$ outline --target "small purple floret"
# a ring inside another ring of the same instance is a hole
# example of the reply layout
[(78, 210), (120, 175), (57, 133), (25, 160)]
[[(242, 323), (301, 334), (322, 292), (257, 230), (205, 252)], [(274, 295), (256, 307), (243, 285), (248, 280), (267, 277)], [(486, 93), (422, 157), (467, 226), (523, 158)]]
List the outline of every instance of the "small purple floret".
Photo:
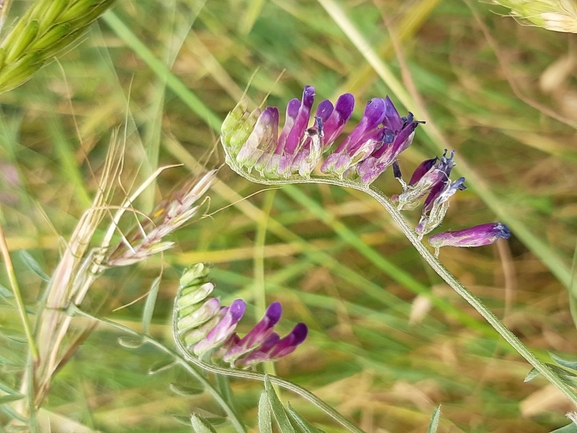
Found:
[(197, 356), (200, 356), (208, 351), (218, 347), (233, 334), (237, 324), (243, 316), (246, 308), (246, 304), (242, 299), (237, 299), (232, 303), (230, 307), (224, 307), (221, 311), (221, 318), (217, 325), (206, 335), (206, 337), (194, 346), (194, 351)]
[(314, 102), (315, 90), (313, 86), (305, 86), (299, 111), (296, 117), (294, 124), (289, 133), (287, 139), (284, 149), (284, 154), (294, 155), (302, 141), (306, 129), (307, 129), (310, 117), (310, 112)]
[(227, 362), (234, 362), (234, 360), (246, 353), (251, 351), (264, 342), (273, 332), (273, 328), (280, 319), (282, 312), (282, 307), (279, 302), (275, 302), (269, 306), (263, 318), (250, 332), (227, 351), (223, 358)]
[(287, 106), (285, 122), (279, 138), (277, 146), (275, 150), (275, 154), (281, 154), (285, 147), (288, 136), (293, 127), (295, 121), (300, 109), (301, 104), (299, 99), (293, 98), (295, 99), (290, 100)]
[(511, 234), (510, 230), (505, 224), (498, 222), (488, 223), (465, 229), (456, 231), (447, 231), (430, 236), (429, 240), (429, 244), (437, 250), (442, 247), (446, 246), (461, 247), (475, 247), (489, 245), (495, 242), (499, 239), (508, 239)]
[(330, 146), (339, 137), (352, 114), (354, 109), (354, 98), (352, 94), (347, 93), (340, 96), (331, 114), (323, 123), (324, 134), (323, 145), (326, 146)]
[(306, 339), (308, 332), (307, 326), (303, 323), (298, 323), (289, 334), (285, 337), (277, 341), (275, 345), (269, 350), (269, 355), (271, 359), (279, 358), (287, 355), (293, 352), (296, 348), (299, 345)]
[(422, 177), (434, 167), (438, 160), (436, 156), (435, 158), (426, 160), (419, 165), (415, 170), (412, 175), (408, 185), (414, 185), (421, 180)]

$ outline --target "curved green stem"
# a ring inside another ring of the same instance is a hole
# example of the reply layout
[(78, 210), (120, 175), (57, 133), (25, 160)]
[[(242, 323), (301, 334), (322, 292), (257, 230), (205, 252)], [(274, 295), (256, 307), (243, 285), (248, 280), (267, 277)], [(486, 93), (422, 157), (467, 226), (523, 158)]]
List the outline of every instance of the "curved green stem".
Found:
[(264, 382), (266, 376), (271, 383), (277, 385), (302, 397), (316, 406), (336, 421), (352, 432), (359, 433), (366, 433), (354, 425), (329, 405), (309, 391), (297, 385), (273, 375), (266, 375), (256, 372), (230, 369), (213, 365), (205, 362), (189, 354), (188, 350), (177, 337), (175, 333), (175, 341), (177, 346), (183, 357), (196, 366), (206, 371), (213, 373), (227, 376)]
[(148, 343), (156, 347), (171, 357), (205, 387), (216, 401), (224, 410), (238, 433), (246, 433), (246, 429), (243, 424), (238, 418), (232, 409), (222, 396), (202, 374), (190, 365), (190, 363), (176, 352), (170, 349), (160, 342), (151, 337), (150, 335), (142, 334), (130, 328), (110, 320), (97, 317), (81, 310), (72, 303), (69, 309), (71, 315), (78, 315), (100, 322), (104, 323), (127, 334), (137, 337), (142, 338), (143, 342)]
[(302, 397), (316, 406), (332, 418), (350, 431), (356, 433), (366, 433), (354, 425), (329, 405), (309, 391), (297, 385), (271, 374), (264, 374), (252, 371), (246, 371), (226, 368), (207, 363), (189, 353), (189, 351), (178, 337), (177, 326), (177, 314), (175, 310), (173, 314), (172, 323), (174, 340), (181, 354), (190, 362), (196, 366), (204, 370), (215, 374), (264, 382), (267, 377), (272, 384), (277, 385)]
[(368, 194), (381, 204), (397, 224), (403, 233), (423, 258), (440, 277), (476, 310), (506, 341), (542, 375), (564, 393), (571, 402), (577, 406), (577, 395), (574, 390), (559, 378), (546, 364), (539, 360), (523, 342), (518, 338), (498, 319), (496, 315), (485, 306), (482, 301), (478, 298), (462, 284), (457, 279), (429, 250), (421, 241), (413, 229), (385, 194), (373, 186), (362, 184), (357, 181), (317, 176), (312, 176), (308, 178), (266, 179), (258, 177), (241, 169), (232, 162), (230, 156), (227, 160), (228, 165), (240, 175), (253, 182), (268, 185), (303, 184), (326, 184), (355, 189)]
[[(256, 372), (237, 370), (220, 367), (207, 363), (191, 355), (178, 338), (174, 339), (180, 354), (169, 349), (165, 345), (148, 335), (144, 335), (130, 328), (110, 320), (96, 317), (81, 310), (76, 305), (71, 305), (70, 310), (71, 314), (77, 314), (106, 324), (133, 336), (140, 337), (145, 342), (153, 345), (172, 357), (198, 380), (212, 395), (226, 412), (231, 421), (239, 432), (246, 432), (245, 428), (235, 415), (233, 411), (217, 390), (201, 375), (190, 364), (208, 372), (226, 376), (260, 381), (264, 382), (266, 375)], [(304, 388), (273, 375), (267, 375), (270, 382), (297, 394), (314, 404), (346, 428), (355, 433), (366, 433), (350, 422), (326, 403)], [(175, 319), (174, 314), (173, 319), (173, 328)]]

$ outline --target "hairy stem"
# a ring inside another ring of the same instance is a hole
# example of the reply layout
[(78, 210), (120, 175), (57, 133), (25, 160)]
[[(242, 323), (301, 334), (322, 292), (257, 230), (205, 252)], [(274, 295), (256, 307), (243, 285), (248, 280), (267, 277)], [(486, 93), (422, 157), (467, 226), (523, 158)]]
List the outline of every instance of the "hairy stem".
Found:
[(97, 322), (101, 322), (132, 336), (142, 338), (143, 342), (148, 343), (156, 347), (171, 357), (189, 373), (204, 386), (225, 412), (238, 433), (245, 433), (246, 429), (222, 396), (202, 374), (191, 366), (187, 357), (182, 357), (176, 352), (168, 348), (164, 344), (148, 335), (140, 333), (128, 327), (107, 319), (97, 317), (79, 309), (76, 305), (71, 304), (68, 311), (71, 316), (77, 315), (91, 319)]
[[(226, 412), (231, 421), (239, 432), (244, 432), (245, 428), (220, 394), (206, 379), (190, 366), (191, 364), (205, 371), (220, 375), (264, 382), (266, 375), (256, 372), (237, 370), (216, 366), (205, 362), (191, 355), (178, 338), (174, 339), (181, 355), (168, 348), (162, 343), (148, 335), (144, 335), (132, 329), (113, 321), (93, 316), (74, 305), (70, 305), (69, 310), (70, 314), (86, 317), (99, 322), (105, 323), (128, 334), (142, 338), (144, 342), (151, 344), (160, 349), (171, 356), (190, 373), (201, 382)], [(270, 382), (301, 396), (312, 403), (346, 428), (355, 433), (366, 433), (350, 422), (326, 403), (304, 388), (273, 375), (268, 375)], [(173, 329), (175, 326), (176, 314), (173, 318)]]
[(357, 181), (316, 176), (311, 176), (310, 178), (266, 179), (256, 176), (241, 169), (228, 158), (227, 162), (232, 169), (245, 178), (253, 182), (268, 185), (303, 184), (326, 184), (355, 189), (368, 194), (381, 204), (397, 224), (403, 233), (423, 258), (440, 277), (464, 299), (531, 365), (550, 382), (563, 392), (572, 403), (577, 406), (577, 393), (564, 382), (544, 363), (535, 356), (532, 351), (501, 322), (494, 313), (487, 308), (477, 297), (462, 284), (456, 278), (429, 250), (421, 241), (413, 229), (384, 193), (372, 186), (362, 184)]

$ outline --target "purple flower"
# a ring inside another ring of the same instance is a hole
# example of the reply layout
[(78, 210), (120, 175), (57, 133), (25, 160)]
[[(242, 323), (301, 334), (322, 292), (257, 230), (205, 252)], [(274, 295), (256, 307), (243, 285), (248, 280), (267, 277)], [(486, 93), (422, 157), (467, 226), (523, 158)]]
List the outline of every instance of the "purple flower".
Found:
[(410, 146), (415, 134), (415, 130), (419, 124), (424, 122), (414, 120), (413, 114), (409, 112), (407, 117), (400, 117), (394, 106), (388, 97), (385, 99), (386, 107), (385, 126), (388, 132), (385, 136), (382, 145), (378, 147), (359, 165), (358, 172), (362, 182), (366, 184), (370, 184), (391, 165), (395, 162), (400, 154)]
[(436, 157), (435, 158), (426, 160), (417, 167), (414, 172), (408, 184), (410, 186), (417, 184), (424, 176), (430, 172), (433, 167), (435, 167), (440, 158)]
[(379, 128), (385, 116), (386, 105), (385, 100), (378, 98), (374, 98), (368, 102), (361, 120), (354, 130), (350, 133), (336, 150), (336, 151), (329, 155), (321, 167), (321, 171), (325, 173), (336, 173), (341, 177), (347, 170), (373, 152), (381, 140), (384, 134), (384, 127)]
[(456, 165), (453, 161), (454, 152), (448, 157), (446, 156), (447, 150), (440, 159), (436, 158), (426, 160), (420, 164), (414, 172), (408, 184), (405, 184), (403, 180), (399, 179), (403, 187), (403, 191), (400, 195), (392, 197), (392, 200), (397, 203), (398, 210), (409, 209), (414, 209), (418, 204), (421, 198), (429, 193), (428, 201), (432, 199), (431, 191), (435, 190), (439, 191), (448, 180), (452, 169)]
[(273, 333), (273, 329), (276, 324), (279, 321), (282, 314), (282, 305), (278, 302), (273, 302), (268, 308), (263, 318), (245, 337), (239, 340), (229, 347), (223, 357), (224, 361), (232, 364), (241, 356), (254, 350), (259, 346)]
[(301, 177), (309, 177), (311, 173), (318, 163), (324, 151), (339, 137), (343, 130), (353, 111), (354, 105), (354, 99), (353, 95), (347, 93), (340, 96), (335, 107), (329, 100), (324, 100), (318, 105), (315, 117), (315, 124), (306, 131), (307, 137), (302, 147), (293, 160), (292, 170), (294, 172), (298, 171)]
[[(352, 114), (354, 109), (355, 102), (354, 95), (347, 93), (340, 96), (338, 99), (334, 109), (330, 115), (325, 121), (323, 118), (324, 138), (323, 143), (324, 147), (331, 145), (339, 137)], [(330, 102), (328, 101), (324, 101), (319, 104), (319, 110), (323, 103)], [(320, 116), (319, 111), (317, 109), (317, 116)]]
[(453, 182), (448, 179), (438, 182), (432, 188), (423, 205), (421, 218), (415, 230), (420, 237), (428, 233), (440, 225), (445, 216), (449, 206), (449, 199), (458, 191), (466, 190), (464, 183), (466, 178), (462, 177)]
[(285, 356), (291, 353), (306, 339), (308, 332), (307, 326), (303, 323), (298, 323), (288, 335), (281, 339), (278, 334), (274, 333), (262, 344), (260, 348), (239, 361), (239, 364), (246, 367), (262, 362), (275, 360)]
[(456, 231), (448, 231), (436, 234), (429, 237), (429, 244), (435, 248), (437, 256), (440, 248), (445, 246), (462, 247), (475, 247), (489, 245), (501, 238), (508, 239), (511, 233), (508, 227), (504, 223), (495, 222), (493, 223), (488, 223), (465, 229)]
[(218, 347), (230, 337), (234, 331), (238, 323), (243, 316), (246, 308), (246, 304), (243, 300), (237, 299), (232, 303), (230, 307), (224, 307), (220, 313), (220, 320), (207, 334), (204, 339), (198, 342), (193, 348), (195, 355), (200, 357), (205, 353)]
[[(313, 86), (305, 86), (301, 100), (293, 99), (288, 103), (285, 123), (278, 137), (278, 110), (274, 107), (268, 107), (261, 113), (258, 109), (248, 113), (246, 103), (241, 103), (230, 112), (222, 126), (221, 140), (226, 151), (228, 164), (240, 173), (249, 172), (254, 168), (266, 179), (289, 178), (297, 174), (303, 178), (308, 178), (319, 163), (323, 153), (328, 151), (342, 133), (353, 112), (355, 102), (353, 95), (347, 93), (340, 96), (335, 105), (326, 99), (318, 105), (311, 125), (311, 115), (314, 102), (315, 90)], [(335, 151), (328, 155), (320, 170), (328, 175), (357, 178), (366, 184), (373, 182), (385, 169), (395, 162), (399, 154), (411, 144), (415, 129), (420, 122), (414, 120), (410, 112), (407, 117), (400, 117), (390, 98), (374, 98), (368, 102), (361, 120), (351, 133), (347, 135)]]

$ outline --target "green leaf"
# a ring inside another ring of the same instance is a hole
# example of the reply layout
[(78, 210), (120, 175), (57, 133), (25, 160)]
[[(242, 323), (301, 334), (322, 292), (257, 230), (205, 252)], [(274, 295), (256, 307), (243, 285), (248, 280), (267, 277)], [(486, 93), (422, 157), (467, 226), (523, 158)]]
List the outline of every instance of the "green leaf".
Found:
[(45, 281), (50, 281), (50, 276), (44, 272), (39, 264), (29, 252), (25, 250), (19, 250), (18, 253), (22, 261), (27, 265), (30, 270), (36, 274)]
[(201, 394), (205, 391), (204, 387), (198, 386), (199, 387), (190, 386), (186, 386), (172, 383), (168, 386), (173, 392), (179, 395), (186, 397), (196, 396)]
[(573, 361), (562, 358), (552, 353), (550, 353), (550, 355), (554, 362), (561, 366), (574, 371), (577, 372), (577, 361)]
[(555, 430), (550, 433), (577, 433), (577, 425), (573, 424), (575, 423), (570, 423), (570, 424)]
[(287, 415), (287, 413), (275, 392), (269, 379), (267, 374), (265, 377), (265, 389), (272, 412), (281, 432), (284, 433), (296, 433)]
[[(556, 365), (547, 363), (546, 366), (551, 369), (554, 374), (562, 381), (569, 386), (573, 387), (577, 387), (577, 373), (574, 373)], [(524, 382), (528, 382), (540, 374), (533, 368), (527, 375), (524, 380)]]
[(165, 359), (167, 360), (163, 360), (156, 362), (149, 367), (148, 373), (149, 375), (153, 375), (161, 372), (171, 368), (176, 365), (176, 362), (172, 359)]
[(24, 398), (25, 396), (21, 394), (10, 394), (6, 395), (0, 396), (0, 405), (6, 404), (11, 402), (19, 400)]
[(153, 314), (160, 285), (160, 276), (153, 281), (147, 297), (143, 312), (142, 321), (143, 328), (144, 334), (149, 334), (150, 326)]
[(532, 368), (528, 373), (524, 379), (524, 382), (528, 382), (532, 380), (540, 374), (535, 368)]
[(193, 430), (197, 433), (217, 433), (207, 420), (201, 417), (194, 414), (193, 414), (190, 419), (190, 423), (192, 424)]
[(288, 406), (288, 414), (296, 424), (302, 431), (304, 433), (325, 433), (324, 431), (315, 427), (311, 424), (292, 408), (290, 404)]
[(184, 425), (189, 426), (191, 425), (191, 421), (190, 417), (178, 415), (172, 415), (173, 419), (178, 422), (178, 423)]
[(428, 428), (427, 433), (436, 433), (437, 431), (441, 413), (440, 409), (440, 405), (435, 408), (431, 417), (431, 421)]
[(136, 349), (140, 347), (144, 344), (144, 340), (143, 339), (139, 337), (134, 337), (122, 336), (118, 338), (118, 341), (120, 345), (126, 348), (132, 349)]
[(258, 410), (258, 424), (260, 433), (273, 433), (272, 426), (272, 416), (268, 396), (266, 391), (263, 391), (259, 399)]

